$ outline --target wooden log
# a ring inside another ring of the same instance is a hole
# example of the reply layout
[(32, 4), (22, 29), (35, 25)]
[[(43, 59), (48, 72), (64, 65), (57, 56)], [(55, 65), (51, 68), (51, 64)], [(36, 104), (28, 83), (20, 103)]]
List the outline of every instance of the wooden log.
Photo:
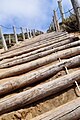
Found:
[(32, 46), (33, 45), (29, 46), (21, 47), (21, 48), (11, 51), (5, 53), (0, 56), (0, 60), (7, 58), (9, 58), (20, 55), (24, 53), (28, 53), (29, 52), (37, 49), (40, 48), (50, 45), (54, 43), (56, 43), (64, 40), (68, 38), (70, 37), (66, 37), (66, 38), (61, 39), (63, 38), (59, 39), (59, 38), (55, 41), (52, 40), (52, 38), (50, 42), (46, 42), (46, 45), (44, 41), (44, 44), (37, 42), (39, 43), (36, 43)]
[[(0, 100), (0, 114), (2, 114), (6, 112), (13, 111), (11, 110), (17, 109), (29, 104), (41, 99), (42, 99), (52, 94), (54, 94), (63, 90), (73, 85), (75, 80), (78, 81), (80, 80), (80, 70), (78, 70), (68, 75), (66, 75), (62, 77), (56, 79), (52, 81), (45, 83), (41, 85), (36, 86), (32, 88), (29, 90), (19, 93), (18, 94), (11, 97), (7, 98), (4, 100)], [(77, 104), (79, 105), (78, 102)]]
[[(50, 39), (54, 39), (58, 38), (59, 35), (59, 37), (64, 36), (69, 36), (67, 32), (55, 32), (53, 33), (54, 32), (43, 35), (40, 35), (40, 38), (38, 35), (36, 39), (38, 40), (33, 39), (33, 41), (27, 41), (20, 45), (16, 47), (11, 48), (10, 51), (15, 50), (13, 49), (18, 49), (22, 47), (26, 47), (24, 46), (29, 45), (36, 43), (34, 42), (43, 41), (46, 39), (46, 40)], [(8, 50), (7, 52), (9, 52)], [(43, 38), (43, 36), (44, 36), (44, 37)], [(3, 53), (4, 53), (4, 52), (3, 51)]]
[[(18, 59), (24, 58), (24, 57), (27, 57), (31, 55), (33, 55), (45, 51), (47, 52), (47, 50), (53, 49), (51, 51), (56, 52), (58, 51), (58, 49), (60, 50), (62, 50), (62, 48), (64, 48), (63, 45), (65, 45), (65, 44), (70, 43), (68, 45), (66, 45), (67, 47), (65, 47), (65, 49), (68, 47), (69, 48), (68, 46), (72, 47), (71, 46), (73, 47), (73, 46), (78, 46), (79, 44), (78, 43), (79, 43), (79, 41), (74, 42), (76, 39), (74, 40), (74, 39), (67, 39), (61, 42), (60, 42), (41, 48), (31, 52), (32, 52), (26, 53), (16, 57), (14, 57), (9, 59), (1, 61), (0, 64), (6, 63), (6, 62), (10, 62), (14, 60), (18, 60)], [(57, 48), (57, 47), (62, 46), (63, 47)], [(71, 43), (71, 42), (74, 42), (74, 43)], [(70, 44), (70, 45), (69, 45)], [(52, 53), (52, 52), (51, 53)]]
[(16, 78), (14, 76), (14, 79), (10, 78), (12, 79), (10, 79), (6, 82), (0, 84), (0, 95), (2, 95), (10, 92), (15, 90), (19, 88), (21, 88), (30, 84), (34, 83), (38, 81), (40, 81), (47, 78), (48, 77), (49, 77), (64, 69), (65, 65), (67, 68), (75, 67), (74, 66), (78, 65), (79, 67), (80, 63), (80, 55), (72, 58), (59, 63), (58, 62), (55, 66), (54, 64), (47, 67), (43, 69), (42, 68), (38, 70), (30, 72)]
[(72, 101), (65, 104), (55, 109), (53, 109), (50, 111), (43, 114), (32, 119), (30, 120), (79, 120), (80, 118), (80, 96), (79, 98), (72, 100)]
[[(75, 47), (71, 48), (61, 51), (54, 53), (53, 53), (54, 51), (54, 49), (44, 52), (42, 52), (37, 54), (31, 55), (33, 56), (26, 57), (16, 60), (2, 64), (0, 64), (0, 68), (6, 68), (10, 67), (24, 63), (29, 62), (32, 60), (33, 60), (37, 59), (36, 63), (35, 61), (36, 65), (37, 68), (39, 64), (41, 66), (54, 61), (58, 59), (59, 58), (67, 58), (75, 55), (79, 55), (80, 53), (80, 47), (78, 46), (79, 47)], [(34, 65), (31, 63), (35, 63), (34, 62), (29, 63), (32, 65), (29, 66)], [(42, 57), (44, 58), (38, 59), (41, 57)], [(64, 45), (63, 47), (65, 48)], [(45, 56), (46, 56), (47, 57), (43, 57)], [(51, 54), (52, 52), (53, 54)], [(49, 53), (50, 55), (48, 55)], [(49, 56), (47, 56), (45, 55), (47, 55)]]

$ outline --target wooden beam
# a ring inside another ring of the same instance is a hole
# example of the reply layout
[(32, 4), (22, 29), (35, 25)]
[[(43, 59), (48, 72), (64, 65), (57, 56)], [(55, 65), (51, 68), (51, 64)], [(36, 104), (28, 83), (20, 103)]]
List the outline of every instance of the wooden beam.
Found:
[[(62, 41), (66, 39), (68, 39), (70, 38), (66, 36), (62, 38), (55, 38), (55, 42), (53, 39), (50, 39), (50, 41), (44, 41), (43, 45), (41, 41), (40, 43), (40, 41), (33, 44), (29, 45), (16, 49), (12, 50), (13, 51), (8, 51), (8, 52), (3, 54), (0, 56), (0, 60), (1, 60), (5, 58), (12, 58), (12, 57), (20, 55), (26, 53), (36, 50), (40, 48), (42, 48), (46, 46), (48, 46), (54, 43), (56, 43)], [(45, 44), (45, 42), (46, 42), (46, 43)]]
[[(38, 62), (42, 63), (40, 64), (41, 66), (50, 63), (48, 62), (52, 62), (56, 60), (60, 57), (61, 58), (67, 58), (71, 57), (75, 55), (79, 55), (80, 53), (80, 47), (79, 46), (77, 47), (71, 48), (61, 51), (58, 50), (58, 52), (55, 51), (55, 49), (50, 50), (41, 52), (39, 53), (37, 53), (27, 57), (23, 57), (19, 59), (18, 59), (8, 62), (2, 64), (1, 62), (0, 67), (1, 68), (6, 68), (21, 64), (25, 63), (30, 62), (32, 63), (33, 61), (31, 60), (36, 60), (37, 64)], [(54, 53), (55, 52), (57, 53)]]
[[(12, 111), (13, 110), (17, 109), (29, 104), (41, 99), (42, 99), (52, 94), (54, 94), (63, 90), (73, 85), (74, 81), (77, 80), (77, 81), (80, 80), (80, 70), (78, 70), (74, 72), (69, 74), (70, 75), (65, 75), (52, 81), (45, 83), (41, 85), (36, 86), (30, 89), (12, 96), (7, 98), (3, 100), (0, 100), (0, 114), (1, 114)], [(76, 106), (80, 107), (80, 103), (79, 105), (80, 102), (79, 103), (78, 101), (75, 105), (75, 101), (73, 105), (71, 108), (69, 107), (69, 105), (67, 109), (64, 109), (65, 110), (69, 109), (71, 111), (70, 109), (75, 109), (74, 108), (74, 106), (78, 107)], [(62, 109), (60, 109), (60, 112), (63, 111), (62, 113), (64, 113), (63, 109)], [(10, 82), (11, 86), (13, 85)], [(19, 82), (20, 81), (16, 82), (19, 83)], [(55, 116), (58, 117), (58, 115)], [(61, 115), (60, 113), (59, 115)], [(80, 98), (79, 100), (80, 101)]]
[[(77, 56), (67, 60), (63, 60), (65, 61), (59, 63), (55, 65), (54, 64), (49, 66), (44, 69), (42, 68), (36, 71), (32, 71), (30, 74), (30, 72), (25, 74), (25, 75), (20, 76), (16, 78), (15, 79), (15, 76), (13, 80), (12, 78), (8, 80), (8, 81), (1, 84), (0, 85), (0, 95), (2, 95), (10, 92), (23, 87), (28, 85), (42, 80), (47, 78), (48, 77), (49, 77), (64, 69), (64, 65), (65, 66), (69, 68), (76, 66), (79, 66), (80, 64), (80, 55), (78, 56)], [(37, 62), (36, 65), (38, 65)]]

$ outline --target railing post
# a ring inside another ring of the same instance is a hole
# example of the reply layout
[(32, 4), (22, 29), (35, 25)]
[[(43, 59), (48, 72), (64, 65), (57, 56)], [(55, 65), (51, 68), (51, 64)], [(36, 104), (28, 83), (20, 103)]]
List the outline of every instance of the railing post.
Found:
[(35, 37), (35, 29), (33, 29), (33, 37)]
[(8, 49), (4, 36), (2, 32), (2, 28), (0, 26), (0, 37), (2, 41), (3, 46), (5, 51), (9, 50)]
[(62, 0), (59, 0), (58, 3), (59, 8), (61, 15), (62, 19), (62, 23), (63, 22), (65, 18), (64, 11), (62, 5)]
[(29, 29), (30, 38), (32, 38), (31, 30)]
[(79, 0), (71, 0), (74, 10), (75, 13), (77, 18), (79, 29), (80, 32), (80, 5)]
[(18, 41), (18, 38), (16, 32), (16, 28), (17, 27), (13, 26), (13, 30), (16, 43), (16, 44), (20, 43)]
[(25, 39), (25, 37), (24, 32), (22, 27), (20, 27), (23, 39), (24, 41)]
[(11, 44), (11, 35), (9, 33), (9, 44)]
[(29, 40), (30, 38), (30, 36), (27, 28), (26, 27), (26, 31), (28, 38)]
[(54, 11), (54, 23), (56, 31), (60, 31), (60, 26), (59, 26), (57, 14), (55, 10)]

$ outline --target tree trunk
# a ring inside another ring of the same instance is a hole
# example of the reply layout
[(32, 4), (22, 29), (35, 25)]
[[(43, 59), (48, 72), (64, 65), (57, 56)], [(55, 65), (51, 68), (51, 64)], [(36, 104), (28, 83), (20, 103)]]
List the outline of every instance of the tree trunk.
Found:
[(55, 109), (53, 109), (50, 111), (43, 114), (32, 119), (30, 120), (79, 120), (80, 118), (80, 97), (76, 99), (71, 101), (72, 102), (69, 102)]
[[(11, 110), (17, 109), (29, 104), (41, 99), (46, 97), (52, 94), (54, 94), (63, 90), (73, 85), (75, 81), (76, 81), (80, 80), (80, 70), (76, 70), (78, 71), (72, 73), (56, 79), (52, 81), (45, 83), (41, 85), (36, 86), (32, 88), (31, 89), (17, 94), (18, 95), (12, 95), (14, 96), (4, 99), (6, 100), (1, 100), (0, 103), (0, 114), (2, 114), (6, 112), (13, 111)], [(78, 102), (77, 105), (79, 105)]]
[[(22, 54), (22, 55), (18, 56), (16, 58), (14, 57), (14, 58), (10, 58), (10, 59), (4, 60), (0, 62), (0, 64), (4, 64), (4, 63), (10, 62), (14, 60), (17, 60), (22, 58), (27, 57), (31, 55), (33, 55), (38, 53), (46, 51), (44, 55), (45, 56), (54, 52), (57, 52), (58, 50), (63, 50), (63, 49), (66, 49), (66, 48), (73, 47), (73, 46), (77, 46), (80, 45), (80, 40), (79, 41), (76, 41), (77, 39), (66, 39), (65, 41), (60, 42), (56, 43), (49, 46), (38, 49), (34, 51), (25, 54)], [(47, 53), (48, 49), (50, 52)], [(71, 43), (71, 42), (74, 42), (74, 43)], [(75, 40), (76, 42), (74, 42)], [(67, 44), (66, 46), (65, 44)], [(64, 44), (65, 46), (63, 46)], [(51, 50), (51, 49), (53, 49)], [(68, 44), (69, 43), (69, 44)], [(61, 47), (60, 47), (61, 46)], [(58, 48), (57, 47), (58, 47)], [(59, 47), (60, 47), (60, 48)], [(47, 54), (46, 53), (47, 53)]]
[[(21, 55), (21, 54), (30, 52), (34, 50), (36, 50), (43, 47), (56, 43), (64, 40), (70, 38), (68, 37), (64, 37), (63, 39), (61, 38), (54, 39), (56, 40), (54, 42), (52, 38), (51, 41), (47, 42), (47, 41), (42, 44), (38, 42), (38, 43), (33, 44), (33, 47), (32, 45), (19, 48), (20, 49), (16, 49), (12, 51), (9, 51), (1, 55), (0, 60), (7, 58), (11, 58), (15, 56)], [(46, 44), (45, 45), (45, 43), (46, 43)]]
[[(59, 58), (65, 58), (72, 57), (72, 56), (80, 54), (80, 47), (73, 47), (75, 48), (71, 48), (61, 51), (51, 54), (49, 53), (55, 52), (55, 49), (54, 49), (44, 52), (39, 53), (28, 57), (23, 58), (9, 62), (5, 63), (0, 65), (0, 68), (6, 68), (14, 66), (20, 64), (28, 62), (29, 62), (31, 63), (30, 64), (30, 65), (27, 64), (28, 65), (24, 67), (25, 70), (25, 67), (29, 67), (30, 71), (31, 70), (30, 66), (32, 65), (33, 66), (35, 65), (33, 64), (37, 65), (35, 67), (36, 67), (41, 66), (54, 61), (58, 59)], [(34, 60), (36, 59), (38, 60), (34, 61), (31, 60)], [(63, 46), (64, 48), (66, 47), (64, 46)], [(39, 57), (43, 57), (44, 58), (42, 58)], [(39, 59), (37, 58), (41, 58), (40, 59)], [(30, 61), (32, 61), (33, 62), (30, 62)], [(48, 56), (46, 56), (47, 54)], [(44, 57), (45, 55), (46, 57)], [(33, 68), (35, 68), (33, 67), (31, 67)], [(48, 55), (49, 54), (51, 55)]]
[(80, 63), (80, 55), (78, 56), (77, 56), (67, 60), (65, 60), (62, 62), (60, 62), (55, 65), (53, 64), (54, 65), (51, 64), (50, 66), (43, 68), (45, 69), (42, 68), (38, 70), (27, 73), (26, 74), (13, 79), (12, 78), (8, 80), (8, 81), (1, 84), (0, 85), (0, 95), (2, 95), (10, 92), (15, 90), (26, 86), (30, 84), (34, 83), (38, 81), (40, 81), (47, 78), (47, 77), (51, 77), (52, 76), (58, 72), (64, 69), (65, 65), (67, 68), (70, 68), (78, 65), (79, 67)]

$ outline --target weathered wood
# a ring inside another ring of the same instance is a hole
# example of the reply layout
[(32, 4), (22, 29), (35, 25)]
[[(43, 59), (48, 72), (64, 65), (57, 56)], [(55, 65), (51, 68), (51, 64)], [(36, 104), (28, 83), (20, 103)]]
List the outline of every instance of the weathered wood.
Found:
[(40, 81), (55, 74), (60, 71), (64, 69), (65, 65), (67, 68), (75, 67), (74, 66), (78, 65), (79, 67), (80, 63), (80, 55), (72, 58), (59, 63), (58, 62), (55, 66), (54, 64), (47, 67), (43, 69), (42, 68), (38, 70), (30, 72), (16, 78), (14, 76), (14, 79), (9, 79), (8, 81), (1, 84), (0, 85), (0, 95), (2, 95), (10, 92), (15, 90), (16, 89), (26, 86), (35, 82)]
[(22, 47), (18, 49), (11, 51), (8, 52), (3, 54), (0, 56), (0, 60), (7, 58), (12, 58), (12, 57), (20, 55), (26, 53), (30, 52), (34, 50), (37, 50), (38, 49), (52, 44), (55, 43), (62, 41), (66, 39), (68, 39), (68, 37), (62, 39), (61, 37), (59, 40), (59, 38), (55, 41), (51, 40), (50, 42), (46, 42), (46, 45), (44, 41), (44, 44), (43, 44), (39, 42), (38, 44), (38, 42), (34, 44), (33, 43), (33, 47), (32, 45), (24, 47)]
[[(8, 52), (14, 50), (14, 49), (18, 49), (27, 45), (30, 45), (36, 43), (34, 42), (43, 41), (46, 39), (48, 40), (48, 39), (52, 38), (53, 35), (55, 38), (59, 36), (58, 35), (62, 36), (60, 35), (64, 36), (64, 35), (68, 36), (68, 33), (66, 32), (50, 32), (52, 33), (47, 33), (37, 36), (35, 37), (37, 38), (35, 38), (30, 41), (31, 40), (26, 40), (25, 42), (21, 42), (23, 43), (16, 47), (17, 46), (15, 46), (11, 48), (10, 48)], [(29, 35), (29, 32), (28, 33)], [(29, 38), (30, 38), (30, 37), (29, 36)], [(4, 52), (3, 51), (3, 53), (4, 53)]]
[[(68, 75), (66, 75), (62, 77), (56, 79), (52, 81), (45, 83), (41, 85), (39, 85), (35, 87), (31, 88), (31, 89), (24, 92), (22, 92), (18, 94), (11, 97), (7, 98), (4, 100), (0, 100), (0, 114), (4, 114), (3, 113), (11, 111), (15, 109), (21, 108), (21, 107), (29, 104), (36, 101), (46, 97), (52, 94), (54, 94), (63, 90), (73, 85), (74, 81), (76, 80), (76, 81), (80, 80), (80, 70), (78, 70)], [(77, 105), (78, 105), (80, 106), (78, 102)]]
[[(30, 55), (33, 55), (45, 51), (47, 52), (47, 50), (49, 50), (52, 49), (53, 52), (55, 52), (56, 51), (57, 53), (58, 49), (60, 50), (61, 48), (64, 48), (64, 46), (63, 45), (65, 45), (66, 43), (65, 49), (70, 47), (69, 46), (71, 47), (71, 46), (78, 46), (80, 43), (78, 44), (79, 41), (74, 42), (76, 39), (74, 40), (74, 39), (67, 39), (61, 42), (58, 42), (59, 43), (52, 44), (48, 46), (33, 51), (28, 53), (26, 53), (16, 57), (10, 58), (10, 59), (7, 59), (5, 61), (4, 60), (0, 62), (0, 64), (3, 64), (3, 63), (10, 62), (14, 60), (17, 60), (22, 58), (30, 56)], [(63, 46), (59, 48), (56, 47)], [(68, 42), (70, 45), (67, 45)], [(71, 43), (71, 42), (74, 42), (74, 43)], [(46, 54), (44, 55), (45, 56)], [(71, 44), (70, 43), (71, 43)]]
[(60, 12), (62, 19), (62, 23), (64, 21), (65, 17), (65, 16), (62, 4), (62, 0), (59, 0), (58, 3), (58, 5)]
[(22, 27), (20, 27), (23, 39), (25, 42), (25, 35)]
[[(24, 44), (22, 44), (16, 47), (14, 47), (8, 50), (8, 51), (6, 51), (7, 53), (16, 49), (16, 50), (22, 48), (22, 47), (26, 47), (26, 44), (28, 46), (30, 45), (32, 46), (33, 45), (33, 47), (36, 42), (42, 42), (45, 41), (45, 42), (49, 40), (53, 39), (53, 40), (59, 39), (59, 37), (63, 37), (65, 36), (69, 38), (69, 35), (65, 32), (61, 34), (59, 31), (59, 35), (55, 35), (55, 36), (52, 35), (53, 36), (45, 37), (43, 38), (43, 37), (39, 38), (40, 39), (36, 38), (36, 40), (34, 39), (34, 40), (30, 41), (27, 42), (27, 41), (24, 42)], [(5, 52), (1, 53), (4, 54)], [(58, 34), (58, 33), (55, 33)], [(38, 40), (37, 39), (38, 39)], [(29, 48), (29, 47), (28, 47)]]
[(54, 11), (54, 23), (56, 31), (60, 31), (60, 27), (58, 21), (57, 13), (54, 9), (53, 13)]
[(0, 37), (2, 41), (3, 46), (5, 51), (9, 50), (8, 49), (4, 36), (2, 32), (2, 28), (0, 26)]
[(18, 43), (18, 38), (16, 32), (16, 28), (17, 27), (13, 26), (13, 30), (16, 43), (17, 45)]
[(71, 0), (74, 10), (75, 13), (77, 18), (79, 29), (80, 32), (80, 4), (79, 0)]
[(30, 39), (29, 33), (27, 28), (26, 27), (26, 31), (28, 39)]
[(11, 44), (11, 35), (9, 33), (9, 44)]
[[(24, 63), (29, 62), (36, 59), (38, 60), (35, 62), (34, 61), (30, 63), (31, 65), (30, 66), (32, 65), (35, 66), (31, 63), (33, 63), (35, 64), (36, 62), (36, 66), (37, 68), (39, 64), (41, 66), (54, 61), (58, 59), (59, 57), (62, 58), (67, 58), (75, 55), (79, 55), (80, 53), (80, 47), (78, 46), (79, 47), (75, 47), (71, 48), (61, 51), (54, 53), (52, 53), (56, 51), (54, 51), (55, 49), (50, 50), (39, 53), (26, 57), (20, 58), (22, 59), (17, 59), (13, 61), (8, 62), (3, 64), (0, 64), (0, 68), (6, 68), (10, 67)], [(41, 57), (42, 57), (44, 58), (38, 59)], [(65, 48), (64, 45), (63, 47)], [(43, 56), (47, 56), (45, 57)], [(60, 48), (59, 49), (60, 51)], [(25, 67), (24, 68), (25, 70)]]
[(80, 97), (76, 99), (71, 101), (72, 102), (69, 102), (55, 109), (53, 109), (50, 111), (43, 114), (32, 119), (30, 120), (79, 120), (80, 118)]

